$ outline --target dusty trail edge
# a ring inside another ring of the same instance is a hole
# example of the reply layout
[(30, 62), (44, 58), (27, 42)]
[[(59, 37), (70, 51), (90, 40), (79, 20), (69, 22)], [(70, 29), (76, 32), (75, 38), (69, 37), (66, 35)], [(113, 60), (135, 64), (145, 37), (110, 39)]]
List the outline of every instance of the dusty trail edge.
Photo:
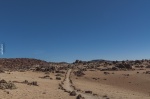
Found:
[(71, 82), (72, 82), (70, 78), (70, 77), (72, 70), (73, 69), (68, 69), (67, 74), (66, 72), (65, 78), (63, 82), (63, 85), (62, 86), (66, 92), (70, 92), (74, 91), (78, 94), (77, 95), (81, 94), (85, 99), (102, 99), (102, 97), (98, 96), (99, 95), (95, 96), (94, 96), (91, 94), (84, 93), (83, 91), (79, 91), (75, 90)]

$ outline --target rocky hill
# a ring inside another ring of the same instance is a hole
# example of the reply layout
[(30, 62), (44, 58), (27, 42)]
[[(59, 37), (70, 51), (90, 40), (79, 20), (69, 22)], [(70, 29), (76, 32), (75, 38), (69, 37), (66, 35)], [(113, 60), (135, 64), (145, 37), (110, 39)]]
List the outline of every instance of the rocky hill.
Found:
[(50, 64), (51, 63), (49, 63), (45, 61), (36, 59), (28, 58), (0, 58), (0, 68), (4, 68), (15, 69), (27, 68), (31, 68), (33, 66), (38, 65), (42, 65), (46, 66)]

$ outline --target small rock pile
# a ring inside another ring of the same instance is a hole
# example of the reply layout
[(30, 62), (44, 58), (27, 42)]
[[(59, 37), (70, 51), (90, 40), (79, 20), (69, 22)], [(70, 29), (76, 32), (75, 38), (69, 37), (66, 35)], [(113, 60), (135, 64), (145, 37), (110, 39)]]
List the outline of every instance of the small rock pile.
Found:
[(22, 83), (29, 85), (39, 86), (37, 83), (37, 81), (30, 82), (27, 80), (23, 81)]
[(74, 72), (75, 75), (79, 77), (85, 75), (83, 72), (84, 71), (79, 70), (79, 71)]
[(0, 89), (4, 90), (5, 89), (17, 89), (17, 88), (14, 83), (10, 81), (8, 82), (2, 79), (1, 81), (0, 79)]

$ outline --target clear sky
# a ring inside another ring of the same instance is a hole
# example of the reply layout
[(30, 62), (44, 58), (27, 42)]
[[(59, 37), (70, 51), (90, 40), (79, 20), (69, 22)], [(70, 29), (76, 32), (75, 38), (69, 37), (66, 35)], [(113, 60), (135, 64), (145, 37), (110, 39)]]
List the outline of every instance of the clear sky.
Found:
[(16, 58), (20, 57), (29, 58), (36, 58), (48, 61), (60, 62), (61, 61), (72, 62), (77, 59), (85, 60), (100, 59), (112, 60), (141, 59), (150, 59), (150, 0), (0, 0), (0, 43), (5, 43), (5, 51), (4, 55), (0, 55), (1, 58)]

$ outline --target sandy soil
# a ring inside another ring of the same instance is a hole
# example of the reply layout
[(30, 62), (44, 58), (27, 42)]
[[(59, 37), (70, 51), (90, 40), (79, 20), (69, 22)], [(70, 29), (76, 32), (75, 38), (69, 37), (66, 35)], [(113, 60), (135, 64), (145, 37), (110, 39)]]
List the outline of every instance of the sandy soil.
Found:
[[(59, 85), (64, 78), (65, 78), (64, 84), (63, 86), (66, 90), (70, 91), (74, 90), (71, 86), (70, 79), (70, 77), (73, 82), (73, 84), (76, 88), (82, 90), (80, 91), (75, 90), (76, 91), (77, 95), (80, 94), (86, 98), (84, 99), (108, 99), (106, 98), (113, 99), (150, 99), (150, 74), (144, 74), (143, 72), (147, 71), (145, 70), (125, 71), (105, 71), (105, 72), (109, 72), (109, 74), (105, 74), (104, 75), (104, 71), (94, 70), (96, 71), (91, 71), (89, 70), (84, 72), (85, 74), (84, 76), (80, 77), (75, 76), (72, 72), (70, 68), (67, 73), (66, 78), (65, 74), (61, 74), (63, 75), (62, 80), (56, 80), (56, 73), (50, 73), (49, 76), (54, 79), (45, 79), (39, 78), (47, 75), (43, 72), (34, 72), (30, 71), (22, 72), (10, 72), (0, 73), (0, 80), (3, 79), (7, 81), (15, 81), (22, 82), (26, 80), (30, 82), (34, 81), (38, 81), (37, 82), (39, 86), (27, 85), (28, 84), (18, 83), (14, 83), (17, 87), (17, 89), (9, 90), (1, 90), (0, 88), (0, 99), (76, 99), (76, 97), (74, 96), (70, 96), (69, 93), (62, 91), (64, 90), (58, 89)], [(92, 91), (96, 96), (89, 94), (84, 93), (84, 91)], [(71, 76), (70, 75), (70, 74), (71, 72)]]
[[(0, 75), (0, 79), (5, 79), (7, 81), (18, 81), (23, 82), (21, 81), (28, 80), (29, 82), (36, 81), (37, 81), (39, 86), (35, 86), (19, 83), (15, 83), (15, 84), (17, 87), (17, 89), (11, 90), (0, 90), (0, 99), (71, 99), (71, 95), (70, 97), (66, 92), (65, 94), (62, 90), (58, 89), (58, 84), (61, 82), (57, 80), (55, 80), (55, 74), (52, 74), (51, 72), (50, 77), (54, 78), (53, 79), (53, 80), (48, 79), (44, 79), (38, 78), (43, 76), (46, 74), (42, 73), (38, 73), (34, 72), (27, 71), (29, 72), (11, 72), (10, 74), (6, 73), (1, 73)], [(6, 93), (6, 91), (9, 91), (9, 94)]]
[[(104, 72), (105, 71), (101, 71), (95, 70), (97, 71), (86, 71), (84, 76), (82, 77), (77, 77), (72, 74), (71, 77), (75, 86), (80, 89), (84, 91), (89, 90), (93, 91), (93, 93), (98, 94), (98, 95), (103, 97), (107, 96), (111, 99), (149, 99), (150, 97), (150, 79), (150, 75), (148, 74), (143, 74), (144, 71), (134, 70), (136, 71), (108, 71), (110, 74), (105, 75)], [(129, 76), (126, 76), (126, 74), (129, 74)], [(95, 79), (96, 77), (96, 81)], [(137, 73), (138, 72), (140, 73)]]
[(72, 69), (69, 69), (67, 72), (66, 78), (64, 82), (64, 88), (68, 91), (75, 91), (78, 96), (80, 94), (81, 95), (86, 99), (100, 99), (102, 97), (96, 96), (92, 96), (94, 95), (83, 93), (85, 92), (80, 92), (71, 87), (72, 84), (70, 83), (70, 79), (69, 79)]

